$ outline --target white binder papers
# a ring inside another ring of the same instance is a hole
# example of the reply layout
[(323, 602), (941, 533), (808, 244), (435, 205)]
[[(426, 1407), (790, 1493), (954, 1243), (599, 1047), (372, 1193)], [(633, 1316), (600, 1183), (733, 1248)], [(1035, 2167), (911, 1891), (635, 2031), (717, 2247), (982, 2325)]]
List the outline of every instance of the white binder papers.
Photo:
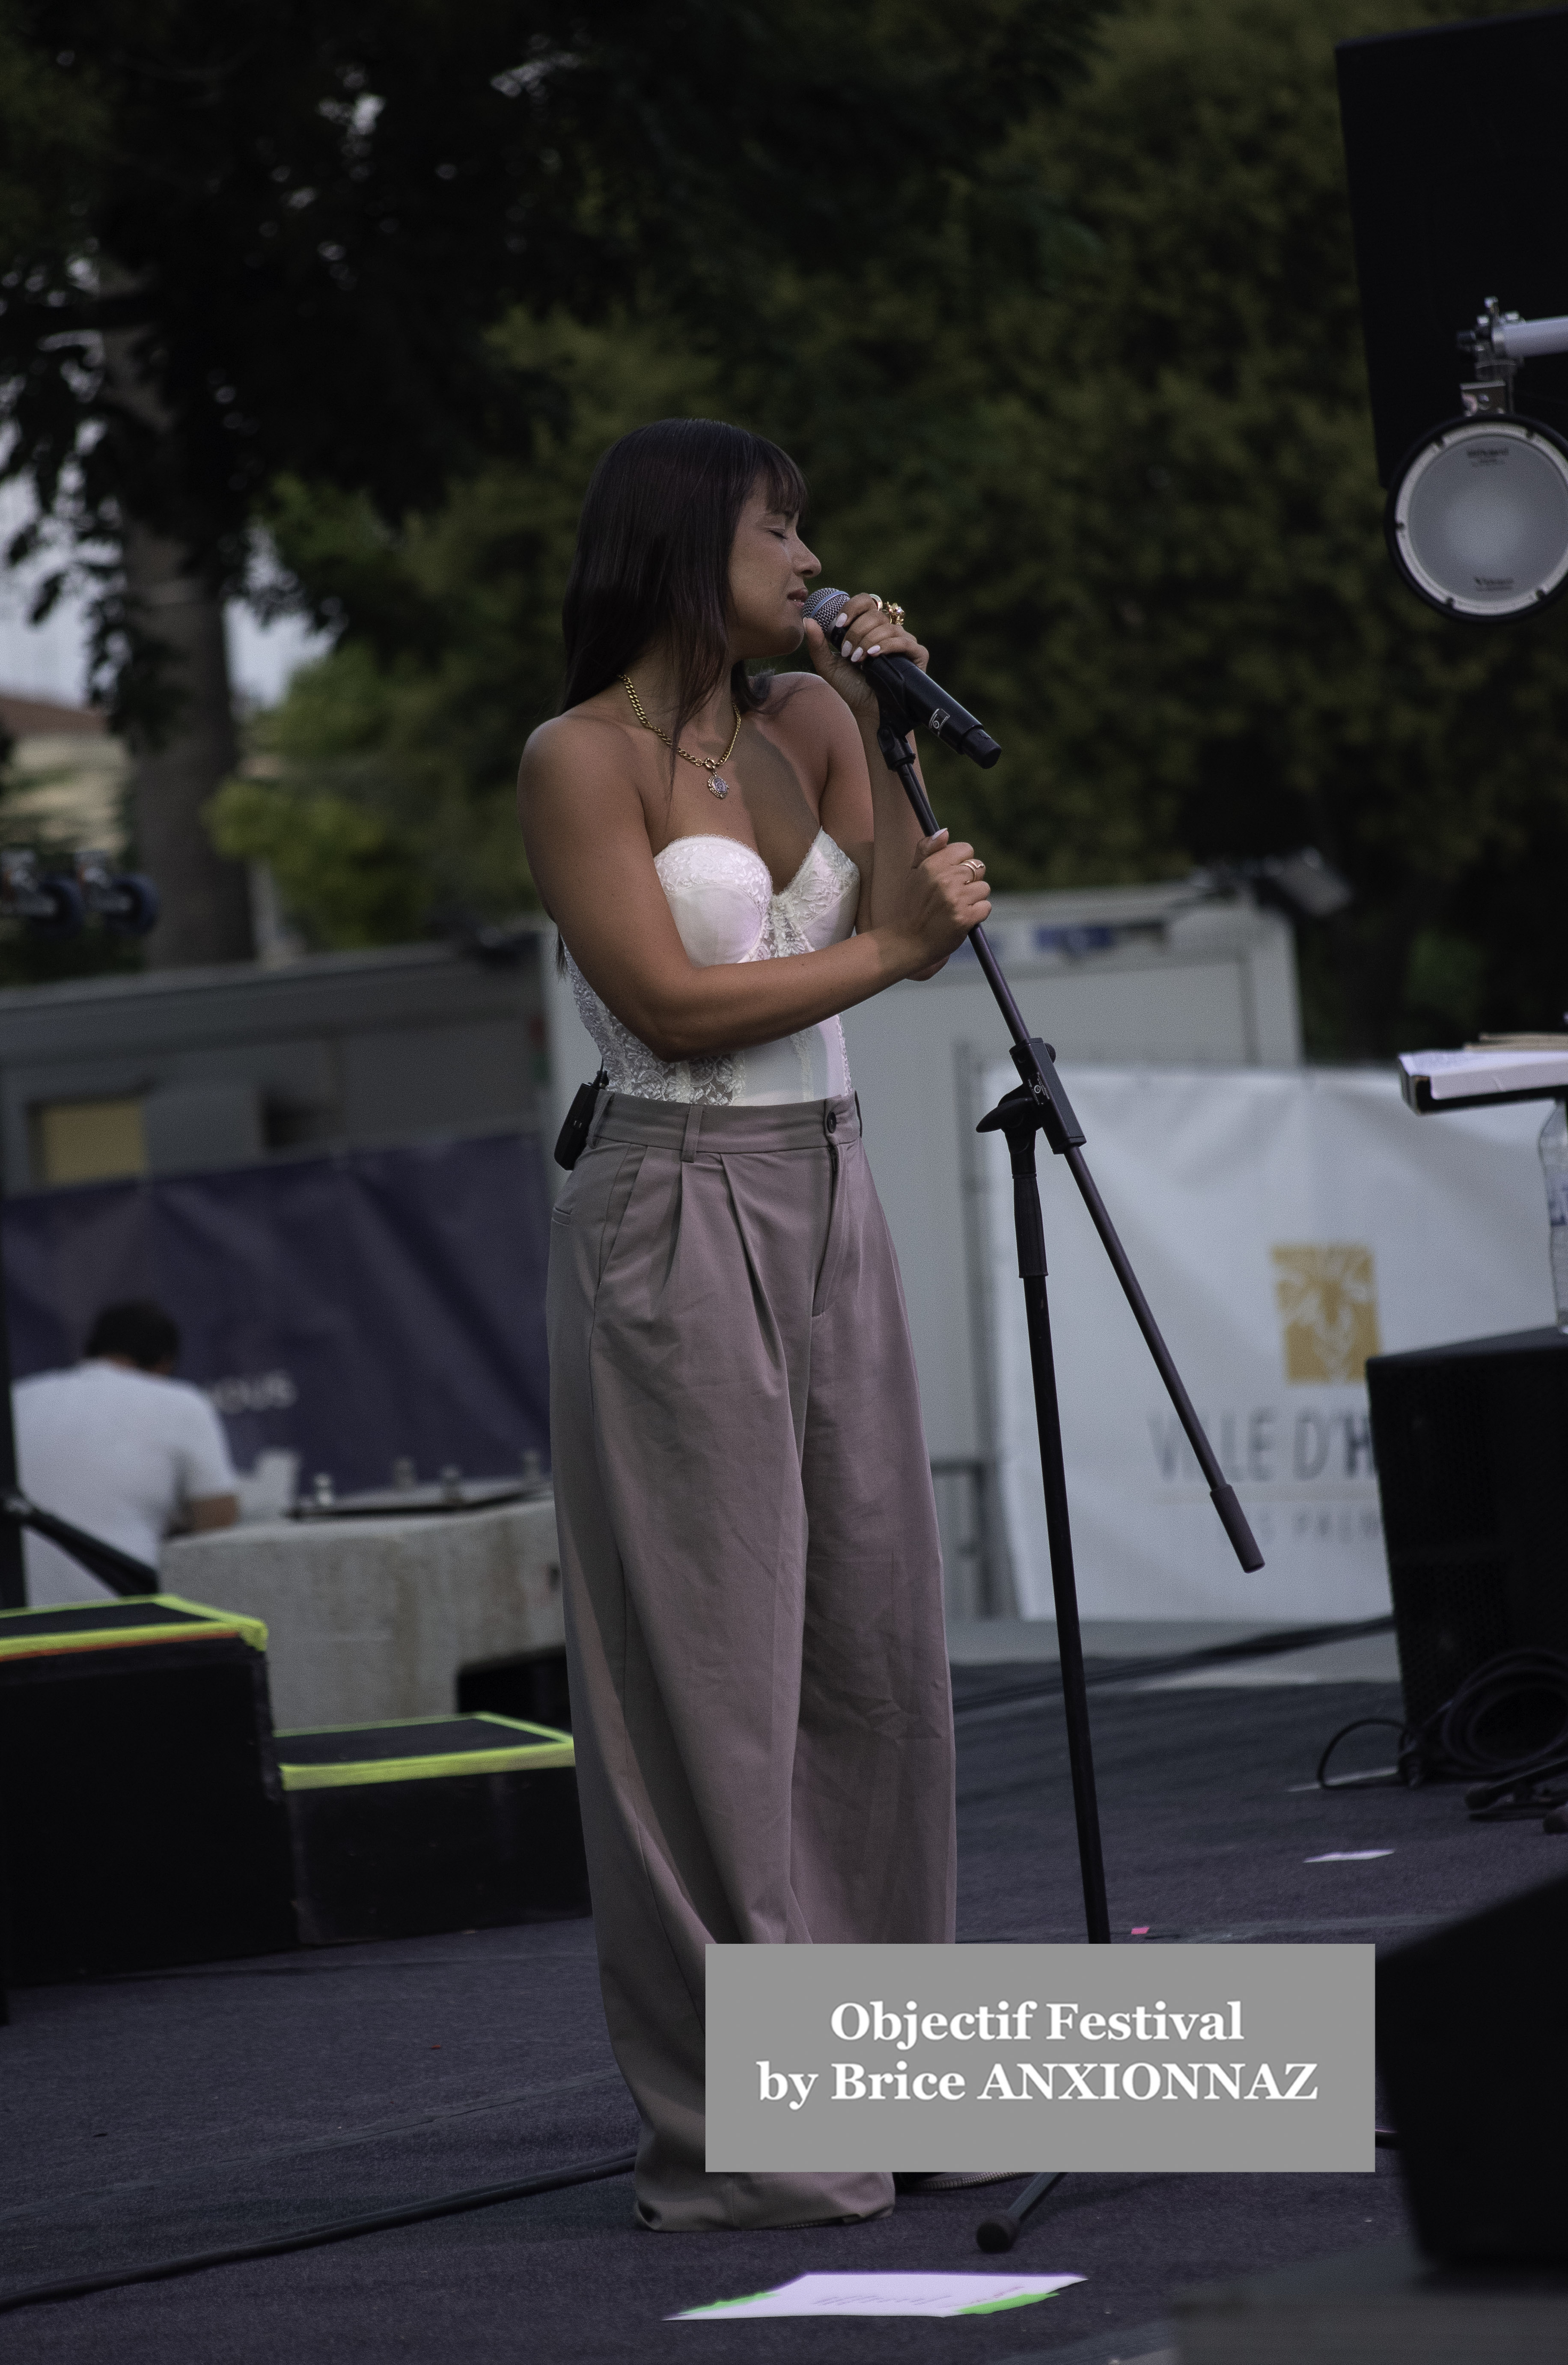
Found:
[(1568, 1035), (1490, 1037), (1459, 1050), (1412, 1051), (1399, 1055), (1402, 1093), (1408, 1105), (1421, 1113), (1515, 1101), (1568, 1096)]

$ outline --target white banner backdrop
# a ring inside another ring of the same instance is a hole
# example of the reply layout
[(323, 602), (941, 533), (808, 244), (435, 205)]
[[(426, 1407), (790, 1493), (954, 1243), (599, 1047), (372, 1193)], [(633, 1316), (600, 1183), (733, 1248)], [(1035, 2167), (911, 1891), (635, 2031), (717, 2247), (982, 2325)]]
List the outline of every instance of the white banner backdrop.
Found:
[[(1157, 1373), (1064, 1163), (1038, 1145), (1051, 1310), (1081, 1607), (1088, 1617), (1327, 1621), (1379, 1615), (1390, 1606), (1362, 1369), (1367, 1355), (1540, 1327), (1553, 1322), (1544, 1193), (1535, 1146), (1545, 1104), (1417, 1117), (1403, 1104), (1394, 1075), (1381, 1070), (1133, 1070), (1082, 1067), (1062, 1071), (1087, 1139), (1085, 1155), (1222, 1464), (1246, 1508), (1267, 1564), (1251, 1576), (1239, 1570)], [(999, 1473), (1021, 1614), (1054, 1615), (1022, 1293), (1016, 1275), (1011, 1171), (1001, 1137), (983, 1137)], [(991, 1102), (1017, 1082), (1004, 1062), (988, 1074)]]

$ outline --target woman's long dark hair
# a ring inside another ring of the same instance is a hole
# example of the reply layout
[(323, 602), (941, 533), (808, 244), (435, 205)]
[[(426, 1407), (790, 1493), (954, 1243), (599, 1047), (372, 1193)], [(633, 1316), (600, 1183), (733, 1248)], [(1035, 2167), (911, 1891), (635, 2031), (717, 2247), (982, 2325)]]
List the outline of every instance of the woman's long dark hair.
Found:
[[(560, 709), (575, 706), (617, 680), (655, 637), (666, 638), (677, 657), (678, 702), (670, 735), (676, 742), (723, 678), (728, 647), (730, 555), (741, 512), (759, 480), (772, 507), (794, 517), (805, 507), (806, 487), (798, 467), (780, 448), (748, 432), (713, 420), (677, 419), (652, 423), (622, 436), (600, 459), (587, 492), (562, 610), (567, 668)], [(731, 697), (742, 715), (764, 702), (767, 681), (747, 678), (744, 660), (730, 668)]]

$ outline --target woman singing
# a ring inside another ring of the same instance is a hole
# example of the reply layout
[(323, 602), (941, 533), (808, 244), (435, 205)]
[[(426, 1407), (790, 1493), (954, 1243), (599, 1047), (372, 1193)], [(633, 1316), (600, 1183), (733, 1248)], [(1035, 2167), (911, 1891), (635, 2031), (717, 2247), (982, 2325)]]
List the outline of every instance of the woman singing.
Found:
[[(860, 664), (878, 650), (926, 660), (896, 609), (861, 593), (829, 643), (802, 610), (818, 562), (799, 535), (804, 483), (782, 451), (723, 423), (672, 420), (629, 433), (602, 458), (587, 496), (563, 613), (568, 664), (563, 711), (529, 740), (519, 789), (526, 850), (608, 1075), (585, 1149), (554, 1213), (549, 1286), (553, 1444), (577, 1766), (607, 2024), (644, 2124), (635, 2180), (639, 2220), (658, 2230), (776, 2226), (885, 2214), (893, 2183), (884, 2173), (709, 2175), (704, 2171), (704, 1947), (708, 1943), (951, 1942), (955, 1866), (951, 1717), (935, 1511), (900, 1276), (865, 1158), (838, 1014), (903, 979), (930, 975), (991, 907), (971, 848), (924, 837), (874, 743), (879, 712)], [(815, 672), (747, 678), (747, 661), (792, 655), (805, 641)]]

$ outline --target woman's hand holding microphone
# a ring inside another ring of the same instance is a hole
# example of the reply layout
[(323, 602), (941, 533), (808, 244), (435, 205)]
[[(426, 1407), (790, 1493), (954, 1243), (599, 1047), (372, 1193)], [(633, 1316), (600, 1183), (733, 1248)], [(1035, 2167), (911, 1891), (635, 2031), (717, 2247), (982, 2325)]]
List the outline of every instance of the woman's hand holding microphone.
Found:
[(876, 695), (862, 668), (867, 657), (902, 656), (925, 670), (930, 654), (904, 626), (902, 608), (884, 603), (877, 595), (862, 593), (850, 597), (826, 633), (812, 618), (803, 621), (807, 647), (815, 669), (845, 701), (859, 723), (875, 732), (879, 715)]
[(919, 962), (906, 973), (918, 980), (935, 974), (970, 930), (990, 916), (991, 903), (983, 862), (967, 842), (951, 843), (946, 829), (919, 841), (901, 911), (887, 923), (896, 935), (913, 938)]
[[(904, 974), (922, 981), (936, 973), (970, 930), (989, 916), (991, 906), (984, 863), (967, 842), (951, 843), (946, 828), (918, 841), (905, 882), (889, 881), (894, 887), (894, 911), (879, 913), (878, 926), (911, 943), (916, 958)], [(925, 670), (930, 652), (904, 627), (902, 609), (888, 606), (874, 594), (852, 596), (826, 634), (813, 620), (805, 621), (806, 640), (814, 668), (846, 701), (865, 731), (874, 730), (879, 714), (876, 695), (862, 668), (867, 657), (900, 655)]]

